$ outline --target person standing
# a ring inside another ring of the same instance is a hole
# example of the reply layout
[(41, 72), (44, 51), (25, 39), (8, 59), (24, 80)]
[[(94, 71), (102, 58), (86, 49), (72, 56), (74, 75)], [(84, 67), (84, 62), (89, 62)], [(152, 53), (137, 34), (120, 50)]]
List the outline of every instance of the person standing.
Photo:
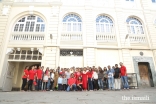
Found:
[(35, 79), (34, 66), (33, 65), (29, 71), (28, 77), (29, 75), (28, 80), (29, 80), (28, 83), (28, 91), (32, 91), (32, 88), (33, 82)]
[(62, 86), (63, 84), (62, 89), (64, 91), (66, 91), (67, 87), (67, 80), (66, 75), (63, 75)]
[(56, 90), (57, 90), (57, 86), (58, 76), (59, 78), (58, 70), (56, 70), (54, 74), (54, 82), (53, 89)]
[(88, 73), (87, 71), (88, 77), (88, 90), (93, 91), (93, 85), (92, 80), (93, 82), (92, 78), (93, 76), (93, 72), (91, 68), (90, 67)]
[(107, 89), (108, 89), (108, 82), (107, 73), (107, 69), (108, 68), (104, 67), (104, 72), (103, 70), (104, 78), (104, 90)]
[(50, 91), (53, 91), (54, 77), (54, 70), (51, 70), (50, 75), (50, 80), (51, 78), (50, 83)]
[(121, 73), (121, 77), (122, 83), (124, 89), (128, 89), (129, 91), (129, 86), (128, 82), (127, 73), (126, 67), (124, 66), (122, 62), (119, 63), (121, 67), (120, 69)]
[(93, 75), (94, 87), (95, 92), (98, 88), (98, 70), (96, 68), (93, 72)]
[(62, 88), (63, 82), (62, 84), (63, 80), (62, 76), (63, 75), (59, 74), (58, 83), (58, 91), (61, 91), (62, 89)]
[(47, 89), (48, 78), (48, 74), (45, 70), (43, 81), (43, 91), (46, 91)]
[(37, 81), (37, 89), (38, 91), (41, 90), (41, 86), (42, 78), (42, 70), (40, 65), (39, 68), (36, 73)]
[(24, 70), (24, 74), (22, 78), (23, 82), (22, 83), (22, 91), (24, 91), (24, 89), (27, 83), (27, 80), (29, 72), (28, 71), (29, 67), (27, 65)]
[(121, 81), (120, 76), (121, 76), (120, 69), (118, 66), (118, 64), (115, 64), (115, 70), (114, 68), (115, 73), (114, 77), (115, 81), (115, 90), (120, 90), (121, 85)]
[(87, 89), (87, 83), (88, 77), (86, 68), (84, 68), (82, 75), (83, 88), (84, 91), (88, 90)]
[(99, 67), (98, 80), (99, 89), (103, 90), (103, 80), (104, 76), (103, 71), (101, 67)]
[(109, 64), (108, 66), (107, 76), (108, 78), (109, 90), (113, 90), (114, 88), (114, 73), (115, 73), (113, 68), (112, 70)]

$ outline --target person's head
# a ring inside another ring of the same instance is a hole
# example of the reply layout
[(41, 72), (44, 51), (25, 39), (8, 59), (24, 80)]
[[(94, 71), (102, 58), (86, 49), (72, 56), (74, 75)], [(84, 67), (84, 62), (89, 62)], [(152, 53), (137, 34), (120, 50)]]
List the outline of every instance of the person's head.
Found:
[(70, 75), (72, 79), (73, 77), (74, 79), (74, 74), (73, 73)]
[(123, 63), (122, 62), (118, 63), (121, 65), (119, 66), (123, 66)]
[(49, 71), (49, 67), (48, 68), (47, 66), (46, 71)]
[(108, 65), (108, 69), (111, 69), (111, 67), (112, 66)]
[(39, 66), (38, 69), (41, 69), (41, 66)]
[(37, 66), (35, 64), (34, 68), (37, 69)]
[(44, 67), (44, 66), (41, 67), (43, 71)]
[(112, 66), (112, 69), (115, 69), (115, 66)]
[(34, 69), (34, 66), (32, 66), (31, 69)]
[(62, 77), (61, 73), (60, 75), (59, 73), (59, 77)]
[(118, 64), (115, 64), (115, 68), (118, 68)]
[(108, 68), (104, 67), (104, 71), (107, 71), (107, 69)]
[(79, 75), (78, 80), (81, 80), (82, 82), (82, 77), (80, 76)]
[(25, 69), (28, 70), (29, 68), (29, 66), (26, 66)]
[(83, 70), (86, 71), (86, 67), (85, 66)]

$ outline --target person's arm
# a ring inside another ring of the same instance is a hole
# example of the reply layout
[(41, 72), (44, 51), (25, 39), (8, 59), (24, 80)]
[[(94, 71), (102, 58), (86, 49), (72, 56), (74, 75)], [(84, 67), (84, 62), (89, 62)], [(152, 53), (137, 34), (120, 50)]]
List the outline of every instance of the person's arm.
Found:
[(121, 76), (121, 72), (119, 68), (119, 79)]

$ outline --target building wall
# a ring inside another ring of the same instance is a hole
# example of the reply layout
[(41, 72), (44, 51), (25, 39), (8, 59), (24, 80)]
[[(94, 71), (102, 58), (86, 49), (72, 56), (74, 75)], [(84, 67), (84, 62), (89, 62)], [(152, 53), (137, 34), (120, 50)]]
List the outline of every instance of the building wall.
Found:
[[(156, 19), (156, 5), (149, 0), (137, 0), (133, 3), (122, 0), (99, 0), (99, 3), (95, 0), (75, 0), (75, 2), (62, 0), (56, 0), (49, 3), (45, 2), (39, 3), (31, 2), (33, 3), (26, 3), (16, 2), (9, 0), (3, 0), (0, 4), (0, 14), (4, 14), (3, 13), (4, 6), (9, 6), (7, 15), (0, 15), (0, 56), (2, 56), (0, 59), (0, 69), (6, 69), (3, 66), (5, 58), (5, 54), (8, 52), (8, 48), (42, 48), (42, 57), (41, 64), (46, 67), (55, 68), (59, 65), (62, 60), (59, 53), (61, 49), (83, 49), (83, 61), (82, 66), (99, 66), (103, 67), (109, 65), (107, 64), (113, 65), (120, 62), (124, 62), (124, 63), (128, 70), (128, 72), (134, 72), (134, 67), (132, 57), (135, 56), (140, 56), (138, 52), (144, 52), (144, 56), (152, 57), (156, 65), (156, 26), (153, 24)], [(36, 15), (41, 17), (44, 21), (46, 26), (45, 31), (45, 38), (44, 42), (40, 43), (30, 42), (24, 41), (19, 44), (18, 42), (11, 42), (10, 39), (13, 29), (15, 23), (21, 18), (27, 15)], [(82, 33), (83, 39), (82, 44), (78, 44), (76, 41), (72, 43), (66, 43), (68, 44), (61, 43), (62, 24), (62, 20), (65, 15), (70, 13), (74, 13), (78, 15), (82, 20)], [(102, 14), (109, 16), (113, 21), (115, 29), (115, 34), (117, 41), (116, 43), (109, 43), (105, 42), (99, 45), (96, 40), (96, 28), (95, 21), (97, 16)], [(128, 33), (127, 28), (126, 19), (131, 16), (136, 18), (142, 22), (144, 31), (146, 36), (147, 42), (146, 44), (136, 43), (138, 44), (131, 44), (128, 38), (125, 41), (125, 37)], [(34, 8), (30, 10), (29, 6), (34, 6)], [(2, 70), (0, 70), (0, 77), (2, 77)], [(52, 34), (52, 39), (50, 39), (50, 34)]]

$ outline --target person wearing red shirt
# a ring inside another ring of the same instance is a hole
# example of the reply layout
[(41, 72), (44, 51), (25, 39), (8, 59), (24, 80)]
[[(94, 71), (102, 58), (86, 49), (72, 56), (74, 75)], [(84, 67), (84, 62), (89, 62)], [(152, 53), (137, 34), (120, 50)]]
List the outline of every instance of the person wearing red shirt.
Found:
[(87, 82), (88, 78), (88, 76), (86, 68), (85, 67), (82, 73), (82, 77), (83, 85), (83, 90), (87, 90), (87, 87), (88, 83), (87, 85), (88, 80)]
[(87, 71), (88, 79), (88, 86), (89, 84), (88, 89), (91, 91), (93, 91), (93, 85), (92, 78), (93, 72), (91, 68), (90, 67), (88, 73)]
[(23, 81), (22, 86), (22, 91), (24, 91), (24, 87), (26, 86), (27, 82), (27, 80), (29, 72), (28, 71), (29, 67), (27, 65), (24, 70), (24, 74), (22, 78)]
[(83, 77), (79, 76), (77, 82), (77, 89), (78, 91), (82, 91), (82, 87), (83, 81), (82, 83), (82, 78)]
[(31, 90), (32, 92), (32, 87), (35, 75), (34, 70), (34, 66), (33, 65), (29, 71), (28, 77), (29, 75), (28, 80), (29, 78), (28, 87), (28, 91)]
[(76, 79), (74, 78), (74, 74), (72, 73), (70, 78), (68, 80), (68, 84), (67, 91), (73, 90), (73, 88), (75, 92), (77, 90), (76, 85)]
[(41, 86), (42, 74), (43, 71), (42, 70), (40, 65), (39, 68), (36, 72), (37, 82), (37, 89), (38, 91), (41, 90)]
[(121, 80), (123, 84), (122, 84), (124, 89), (128, 89), (129, 90), (128, 80), (127, 76), (127, 72), (126, 68), (123, 64), (122, 62), (119, 63), (121, 67), (120, 69), (121, 75)]

